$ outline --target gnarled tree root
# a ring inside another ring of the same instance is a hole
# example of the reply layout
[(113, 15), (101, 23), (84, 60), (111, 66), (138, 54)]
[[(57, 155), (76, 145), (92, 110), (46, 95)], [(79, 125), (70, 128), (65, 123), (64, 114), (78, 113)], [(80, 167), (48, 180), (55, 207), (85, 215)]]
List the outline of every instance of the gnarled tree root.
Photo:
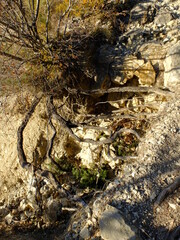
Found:
[(26, 126), (35, 110), (36, 107), (40, 101), (42, 97), (42, 94), (38, 95), (33, 101), (31, 106), (22, 123), (18, 129), (17, 134), (17, 150), (18, 154), (19, 162), (22, 168), (24, 168), (28, 170), (31, 166), (31, 164), (27, 162), (27, 160), (23, 147), (23, 132)]
[(164, 189), (163, 190), (158, 196), (155, 202), (155, 206), (156, 206), (160, 205), (167, 196), (173, 193), (176, 189), (180, 187), (180, 177), (177, 177), (174, 182)]

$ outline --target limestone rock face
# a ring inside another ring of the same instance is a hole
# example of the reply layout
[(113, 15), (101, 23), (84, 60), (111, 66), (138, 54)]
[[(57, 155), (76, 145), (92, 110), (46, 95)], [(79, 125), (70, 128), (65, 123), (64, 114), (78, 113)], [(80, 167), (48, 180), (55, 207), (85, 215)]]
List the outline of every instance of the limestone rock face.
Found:
[(148, 62), (144, 64), (137, 70), (136, 70), (134, 74), (138, 77), (139, 84), (142, 85), (153, 85), (155, 81), (156, 75), (156, 74), (152, 65), (149, 60)]
[[(144, 64), (144, 60), (140, 59), (140, 60), (135, 57), (135, 56), (130, 55), (126, 57), (125, 56), (124, 60), (120, 60), (118, 59), (116, 64), (116, 68), (119, 69), (119, 73), (118, 71), (113, 81), (114, 83), (123, 85), (124, 84), (130, 79), (133, 78), (135, 71)], [(118, 63), (119, 60), (119, 65)]]
[(149, 13), (151, 6), (152, 8), (152, 3), (148, 2), (142, 2), (144, 3), (139, 3), (136, 5), (135, 6), (131, 11), (131, 19), (133, 22), (136, 21), (143, 24), (144, 23), (146, 23), (148, 15), (148, 11)]
[[(151, 42), (149, 43), (144, 43), (139, 49), (139, 53), (142, 59), (143, 59), (150, 62), (152, 64), (153, 68), (154, 71), (152, 73), (153, 75), (155, 74), (155, 80), (156, 86), (158, 86), (162, 87), (164, 84), (164, 66), (163, 62), (166, 57), (167, 51), (165, 47), (161, 44), (157, 42)], [(153, 73), (154, 72), (155, 70), (155, 73)], [(154, 79), (154, 76), (153, 77)]]
[(165, 73), (164, 74), (164, 83), (165, 87), (166, 87), (173, 91), (177, 91), (176, 92), (180, 90), (180, 41), (178, 41), (175, 45), (170, 48), (167, 54), (166, 58), (164, 62)]
[(125, 221), (123, 217), (116, 208), (112, 207), (110, 207), (110, 208), (104, 211), (101, 217), (99, 222), (101, 234), (101, 237), (106, 240), (115, 240), (119, 239), (124, 240), (140, 240), (140, 239), (127, 223)]
[(138, 59), (137, 57), (130, 55), (126, 57), (125, 57), (122, 64), (121, 63), (118, 65), (117, 66), (119, 69), (119, 71), (115, 77), (112, 81), (117, 84), (123, 85), (124, 84), (135, 76), (138, 78), (138, 81), (140, 85), (153, 85), (155, 81), (156, 77), (156, 73), (150, 61), (144, 62), (144, 59)]

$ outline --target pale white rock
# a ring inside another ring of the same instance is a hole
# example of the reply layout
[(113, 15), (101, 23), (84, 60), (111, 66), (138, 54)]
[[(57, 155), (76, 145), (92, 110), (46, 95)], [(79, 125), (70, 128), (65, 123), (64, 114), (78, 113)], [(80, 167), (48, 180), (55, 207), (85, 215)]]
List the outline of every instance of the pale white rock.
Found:
[(169, 49), (165, 60), (164, 63), (165, 72), (164, 75), (164, 83), (165, 87), (166, 87), (173, 91), (178, 92), (180, 91), (180, 41), (179, 41)]
[[(80, 158), (81, 160), (81, 165), (82, 165), (88, 168), (92, 168), (97, 160), (99, 159), (99, 156), (101, 149), (100, 147), (94, 144), (86, 143), (81, 143), (81, 150), (76, 154), (76, 158)], [(96, 132), (92, 130), (86, 129), (88, 130), (79, 129), (75, 131), (77, 132), (76, 133), (80, 138), (87, 139), (91, 139), (96, 141), (98, 137), (99, 133)]]
[(24, 211), (26, 207), (27, 203), (26, 205), (26, 200), (24, 198), (20, 203), (19, 207), (18, 208), (19, 211)]
[(168, 204), (172, 209), (176, 210), (176, 205), (172, 203), (168, 203)]

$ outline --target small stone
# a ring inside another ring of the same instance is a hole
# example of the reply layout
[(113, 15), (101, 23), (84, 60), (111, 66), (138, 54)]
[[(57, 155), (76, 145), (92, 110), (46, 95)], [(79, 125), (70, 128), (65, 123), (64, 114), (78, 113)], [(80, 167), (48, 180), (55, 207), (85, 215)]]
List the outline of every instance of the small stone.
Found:
[(7, 209), (3, 207), (4, 208), (0, 208), (0, 217), (5, 217), (7, 214), (8, 216), (9, 210), (7, 210)]
[(90, 238), (90, 232), (87, 226), (85, 226), (80, 232), (80, 234), (81, 238), (86, 239)]
[(160, 212), (160, 208), (158, 208), (160, 207), (156, 208), (156, 212), (159, 213)]
[(5, 222), (6, 220), (7, 224), (10, 224), (12, 221), (13, 217), (10, 212), (5, 218)]
[(176, 205), (171, 203), (168, 203), (168, 204), (172, 209), (176, 210)]
[(171, 21), (172, 17), (170, 13), (163, 13), (165, 12), (161, 13), (158, 15), (157, 16), (155, 19), (154, 23), (158, 26), (160, 25), (161, 26), (165, 25), (169, 22)]
[(163, 41), (163, 43), (167, 43), (170, 39), (171, 38), (165, 38)]
[(62, 206), (60, 202), (61, 201), (55, 200), (50, 200), (47, 205), (46, 213), (47, 219), (51, 222), (55, 222), (58, 220), (58, 216), (59, 217), (61, 212)]

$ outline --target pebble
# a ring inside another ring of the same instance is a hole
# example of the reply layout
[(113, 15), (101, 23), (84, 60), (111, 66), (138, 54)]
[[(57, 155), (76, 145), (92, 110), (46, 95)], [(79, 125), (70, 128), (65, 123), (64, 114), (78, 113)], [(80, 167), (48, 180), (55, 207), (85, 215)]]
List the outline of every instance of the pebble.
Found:
[(78, 223), (76, 222), (75, 221), (72, 225), (72, 230), (75, 231), (77, 230)]
[(170, 38), (165, 38), (163, 41), (164, 44), (170, 41)]
[(168, 204), (172, 209), (176, 210), (176, 205), (171, 203), (168, 203)]

